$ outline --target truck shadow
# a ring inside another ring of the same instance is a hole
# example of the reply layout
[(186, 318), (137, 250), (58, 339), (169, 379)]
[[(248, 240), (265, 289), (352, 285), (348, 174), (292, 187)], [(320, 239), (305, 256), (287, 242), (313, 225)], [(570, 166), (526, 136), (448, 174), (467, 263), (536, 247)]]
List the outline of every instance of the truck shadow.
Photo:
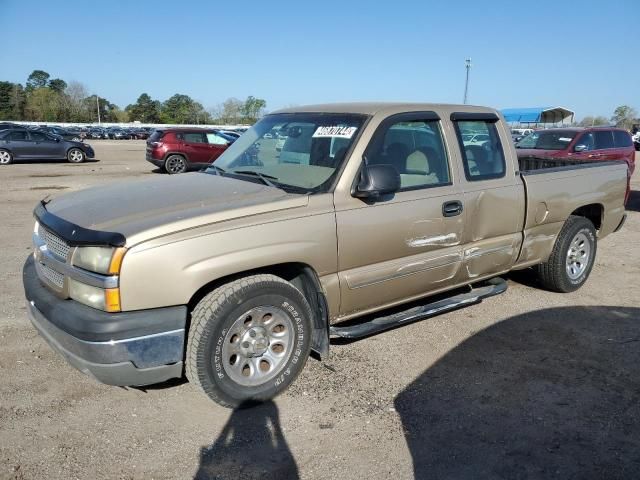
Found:
[(631, 190), (629, 198), (627, 203), (625, 207), (627, 211), (629, 211), (640, 212), (640, 191), (635, 190)]
[(282, 432), (277, 406), (271, 401), (267, 402), (250, 408), (242, 408), (234, 410), (219, 436), (210, 446), (201, 448), (199, 467), (193, 479), (197, 480), (214, 479), (218, 480), (227, 479), (299, 479), (298, 468)]
[(406, 440), (412, 456), (415, 478), (639, 478), (640, 472), (640, 309), (611, 306), (546, 308), (510, 318), (476, 334), (449, 352), (402, 391), (395, 399), (395, 407), (401, 419)]

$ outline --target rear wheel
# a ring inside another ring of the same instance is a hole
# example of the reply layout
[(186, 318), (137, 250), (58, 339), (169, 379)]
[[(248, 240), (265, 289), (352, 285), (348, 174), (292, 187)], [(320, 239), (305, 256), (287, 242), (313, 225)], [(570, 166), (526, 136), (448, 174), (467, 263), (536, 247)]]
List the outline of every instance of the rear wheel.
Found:
[(175, 154), (171, 154), (165, 161), (164, 166), (165, 171), (170, 174), (177, 174), (185, 172), (187, 168), (186, 160), (183, 156)]
[(12, 153), (8, 151), (3, 149), (0, 149), (0, 165), (5, 165), (10, 164), (13, 162), (13, 158)]
[(593, 267), (597, 248), (596, 232), (593, 223), (586, 218), (572, 215), (567, 220), (557, 238), (553, 249), (548, 261), (537, 266), (537, 271), (541, 284), (546, 288), (553, 291), (566, 293), (577, 290), (585, 283)]
[(80, 163), (84, 162), (86, 157), (84, 152), (81, 149), (77, 148), (71, 148), (67, 153), (67, 160), (72, 163)]
[(309, 355), (311, 334), (311, 308), (301, 292), (287, 281), (273, 275), (261, 274), (243, 278), (222, 286), (205, 296), (193, 310), (186, 355), (186, 374), (190, 381), (200, 387), (211, 399), (226, 407), (246, 406), (271, 399), (283, 391), (292, 383), (304, 366)]

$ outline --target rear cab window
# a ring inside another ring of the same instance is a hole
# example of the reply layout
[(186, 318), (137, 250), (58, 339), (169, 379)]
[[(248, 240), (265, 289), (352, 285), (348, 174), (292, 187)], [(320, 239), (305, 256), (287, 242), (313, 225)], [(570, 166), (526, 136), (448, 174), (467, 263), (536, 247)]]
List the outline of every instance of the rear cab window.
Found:
[(506, 163), (503, 149), (496, 126), (498, 117), (492, 114), (458, 114), (454, 113), (451, 118), (454, 124), (461, 152), (466, 179), (470, 181), (477, 181), (502, 178), (506, 172)]
[(595, 150), (609, 149), (614, 148), (613, 132), (609, 130), (596, 130), (593, 132), (595, 144)]
[(628, 132), (620, 130), (613, 130), (614, 140), (614, 144), (616, 148), (622, 148), (633, 147), (633, 142), (631, 136)]

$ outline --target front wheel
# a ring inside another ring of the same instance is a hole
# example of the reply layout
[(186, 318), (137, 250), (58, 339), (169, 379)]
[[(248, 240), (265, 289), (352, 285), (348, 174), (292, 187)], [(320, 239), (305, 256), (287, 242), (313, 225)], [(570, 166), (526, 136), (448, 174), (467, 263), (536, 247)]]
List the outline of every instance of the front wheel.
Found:
[(581, 287), (587, 280), (595, 262), (597, 246), (596, 231), (592, 222), (586, 218), (572, 215), (567, 220), (557, 238), (548, 261), (537, 266), (538, 277), (542, 286), (550, 290), (563, 293), (574, 291)]
[(304, 366), (309, 355), (311, 334), (311, 308), (301, 292), (290, 283), (274, 275), (260, 274), (242, 278), (222, 286), (205, 296), (193, 310), (187, 345), (186, 374), (189, 380), (200, 387), (211, 399), (226, 407), (246, 406), (271, 399), (283, 391), (293, 382)]
[(72, 163), (81, 163), (85, 161), (85, 154), (81, 149), (77, 148), (71, 148), (67, 153), (67, 160)]

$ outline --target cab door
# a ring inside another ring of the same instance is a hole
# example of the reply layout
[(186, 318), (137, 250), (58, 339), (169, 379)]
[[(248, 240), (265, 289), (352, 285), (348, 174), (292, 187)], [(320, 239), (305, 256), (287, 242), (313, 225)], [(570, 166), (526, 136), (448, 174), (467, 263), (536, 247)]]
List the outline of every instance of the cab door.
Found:
[[(509, 145), (508, 133), (498, 121), (499, 117), (492, 113), (453, 112), (451, 117), (458, 140), (464, 174), (461, 180), (467, 221), (462, 241), (463, 249), (463, 267), (459, 280), (471, 282), (479, 278), (508, 271), (516, 260), (521, 245), (525, 206), (524, 188), (516, 172), (517, 159), (512, 149), (504, 149), (502, 145)], [(487, 134), (488, 140), (480, 146), (466, 140), (470, 134)]]
[(398, 192), (374, 202), (353, 198), (338, 198), (336, 205), (339, 280), (341, 293), (340, 315), (345, 316), (425, 295), (444, 286), (459, 273), (462, 263), (462, 239), (465, 213), (462, 202), (462, 191), (456, 181), (457, 174), (444, 143), (440, 119), (435, 112), (417, 112), (390, 116), (379, 125), (365, 151), (364, 157), (369, 164), (385, 164), (394, 166), (400, 175), (401, 187)]

